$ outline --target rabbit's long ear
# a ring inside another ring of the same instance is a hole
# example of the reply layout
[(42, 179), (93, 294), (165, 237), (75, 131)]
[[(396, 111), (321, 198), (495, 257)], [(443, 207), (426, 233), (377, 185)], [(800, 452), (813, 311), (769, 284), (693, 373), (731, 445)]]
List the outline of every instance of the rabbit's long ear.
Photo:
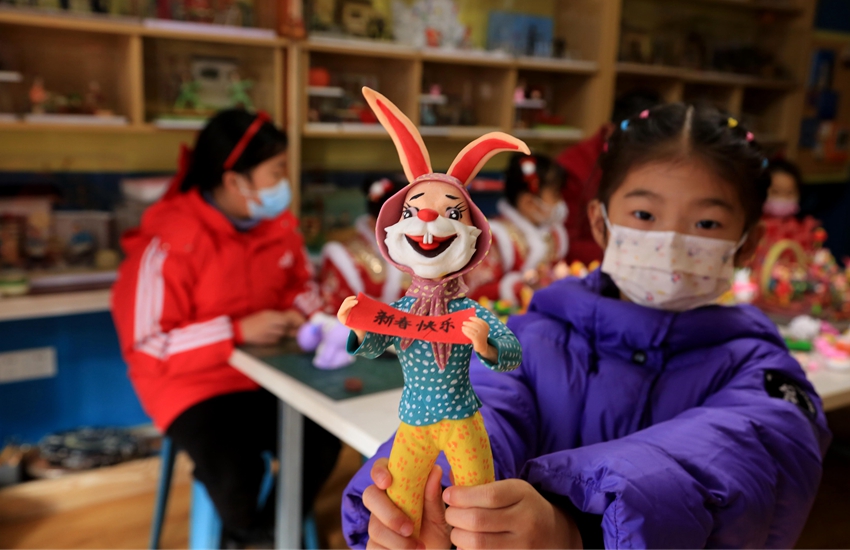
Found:
[(455, 177), (467, 186), (487, 161), (496, 154), (503, 151), (520, 151), (530, 155), (529, 147), (522, 141), (502, 132), (492, 132), (482, 136), (469, 144), (458, 154), (448, 171), (448, 175)]
[(422, 175), (432, 173), (429, 155), (424, 143), (418, 131), (411, 121), (390, 101), (383, 95), (367, 87), (363, 87), (362, 92), (366, 100), (381, 123), (390, 135), (397, 149), (405, 174), (410, 182)]

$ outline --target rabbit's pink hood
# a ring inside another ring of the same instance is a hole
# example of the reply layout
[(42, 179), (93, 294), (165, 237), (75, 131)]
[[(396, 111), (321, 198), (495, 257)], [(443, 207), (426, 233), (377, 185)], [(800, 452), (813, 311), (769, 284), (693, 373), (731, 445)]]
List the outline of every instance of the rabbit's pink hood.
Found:
[(364, 87), (363, 94), (379, 120), (391, 136), (396, 146), (405, 173), (410, 183), (387, 200), (380, 211), (376, 225), (376, 236), (378, 245), (385, 259), (400, 270), (412, 274), (412, 268), (397, 263), (390, 257), (385, 241), (387, 237), (386, 228), (398, 223), (401, 218), (405, 198), (410, 185), (431, 182), (440, 182), (454, 186), (468, 204), (473, 225), (481, 231), (476, 244), (476, 252), (464, 268), (446, 276), (443, 280), (458, 278), (476, 267), (488, 253), (491, 245), (491, 231), (487, 219), (470, 197), (466, 187), (489, 159), (500, 151), (518, 151), (531, 154), (525, 142), (501, 132), (491, 132), (477, 139), (468, 145), (459, 153), (446, 174), (433, 173), (428, 152), (418, 131), (411, 121), (387, 98), (371, 89)]

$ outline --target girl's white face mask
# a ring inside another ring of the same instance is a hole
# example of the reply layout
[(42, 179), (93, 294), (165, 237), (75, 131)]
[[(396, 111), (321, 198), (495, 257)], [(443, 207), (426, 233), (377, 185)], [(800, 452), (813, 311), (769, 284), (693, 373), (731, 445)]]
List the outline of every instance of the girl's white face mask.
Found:
[(653, 308), (679, 312), (710, 304), (731, 288), (731, 283), (734, 273), (734, 256), (748, 237), (746, 233), (739, 242), (682, 234), (672, 231), (646, 231), (611, 224), (603, 204), (603, 215), (610, 234), (601, 269), (610, 276), (622, 293), (635, 303)]

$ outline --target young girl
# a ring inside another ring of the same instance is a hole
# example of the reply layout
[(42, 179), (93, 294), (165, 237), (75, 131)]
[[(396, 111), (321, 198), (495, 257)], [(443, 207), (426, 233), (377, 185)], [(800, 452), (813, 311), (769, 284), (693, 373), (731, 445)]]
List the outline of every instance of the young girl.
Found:
[[(800, 196), (802, 177), (798, 167), (792, 162), (782, 159), (770, 160), (767, 170), (770, 180), (761, 223), (764, 229), (763, 236), (750, 264), (754, 272), (758, 274), (771, 249), (779, 242), (785, 240), (795, 241), (805, 249), (810, 251), (823, 244), (818, 241), (822, 232), (820, 221), (810, 216), (800, 215)], [(793, 260), (792, 254), (788, 252), (783, 255), (783, 259)]]
[[(191, 160), (184, 154), (183, 167), (166, 197), (146, 211), (140, 228), (126, 235), (122, 243), (127, 256), (113, 290), (113, 314), (130, 377), (142, 403), (155, 425), (191, 456), (195, 466), (194, 476), (204, 484), (231, 536), (244, 541), (266, 540), (272, 521), (272, 506), (258, 511), (258, 496), (265, 467), (262, 452), (277, 450), (277, 399), (227, 363), (236, 344), (272, 344), (285, 335), (295, 333), (306, 317), (321, 307), (294, 217), (288, 210), (290, 191), (287, 176), (287, 137), (263, 116), (232, 109), (217, 114), (200, 133)], [(340, 443), (315, 424), (305, 425), (305, 506), (309, 504), (334, 465)]]
[(351, 546), (377, 548), (468, 548), (693, 547), (792, 547), (803, 526), (820, 482), (822, 456), (830, 438), (819, 399), (772, 323), (752, 306), (722, 307), (710, 304), (729, 287), (733, 266), (745, 261), (758, 241), (757, 225), (768, 185), (762, 156), (750, 133), (716, 110), (675, 104), (644, 111), (620, 124), (599, 161), (602, 175), (597, 198), (588, 208), (594, 237), (605, 252), (603, 266), (584, 280), (565, 279), (535, 294), (528, 314), (509, 321), (523, 348), (523, 363), (515, 372), (493, 374), (473, 360), (472, 384), (484, 404), (481, 411), (491, 438), (497, 481), (480, 487), (451, 487), (447, 465), (434, 467), (426, 485), (423, 527), (418, 539), (411, 538), (412, 526), (388, 498), (387, 442), (350, 483), (343, 500), (344, 531)]
[(505, 173), (504, 198), (497, 203), (498, 217), (489, 221), (494, 240), (490, 252), (481, 264), (465, 277), (471, 299), (486, 297), (491, 300), (502, 300), (514, 304), (520, 303), (520, 289), (527, 283), (542, 286), (549, 284), (553, 278), (555, 266), (566, 257), (570, 245), (564, 223), (568, 215), (567, 207), (562, 197), (565, 178), (563, 170), (547, 156), (516, 153), (511, 158)]

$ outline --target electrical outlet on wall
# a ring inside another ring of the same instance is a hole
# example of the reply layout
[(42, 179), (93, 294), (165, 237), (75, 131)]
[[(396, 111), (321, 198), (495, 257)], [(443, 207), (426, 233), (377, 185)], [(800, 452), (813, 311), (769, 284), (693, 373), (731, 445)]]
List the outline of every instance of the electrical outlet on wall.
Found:
[(6, 383), (53, 377), (57, 372), (56, 351), (54, 347), (44, 347), (0, 353), (0, 383)]

